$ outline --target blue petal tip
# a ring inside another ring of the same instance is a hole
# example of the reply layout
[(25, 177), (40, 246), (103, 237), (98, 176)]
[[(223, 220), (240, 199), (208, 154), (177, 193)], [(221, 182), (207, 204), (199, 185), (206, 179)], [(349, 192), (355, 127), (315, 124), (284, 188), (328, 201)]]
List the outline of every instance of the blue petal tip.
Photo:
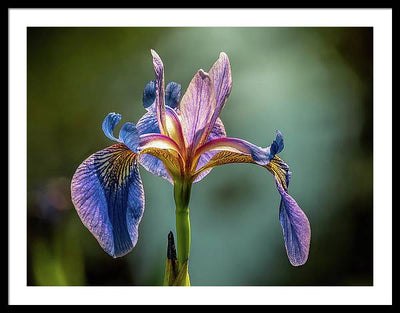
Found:
[(102, 126), (103, 131), (106, 136), (110, 139), (116, 141), (118, 141), (118, 139), (114, 137), (113, 132), (114, 129), (121, 119), (121, 114), (113, 112), (112, 112), (108, 114), (103, 121)]
[(145, 87), (143, 93), (143, 97), (142, 99), (144, 108), (148, 108), (149, 107), (154, 103), (156, 96), (156, 85), (155, 81), (150, 81)]
[(277, 131), (276, 138), (271, 145), (271, 150), (270, 150), (272, 158), (273, 157), (282, 151), (284, 147), (284, 143), (282, 134), (278, 129)]
[(166, 105), (172, 108), (176, 108), (178, 106), (181, 95), (181, 85), (175, 82), (170, 82), (166, 87), (165, 95), (165, 99)]

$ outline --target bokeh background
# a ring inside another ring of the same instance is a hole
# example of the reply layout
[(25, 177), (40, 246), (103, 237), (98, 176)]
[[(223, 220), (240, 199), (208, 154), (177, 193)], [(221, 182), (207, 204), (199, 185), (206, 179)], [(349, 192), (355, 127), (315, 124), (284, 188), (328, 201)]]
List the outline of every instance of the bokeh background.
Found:
[(309, 260), (303, 267), (291, 267), (286, 255), (278, 215), (280, 198), (270, 174), (259, 167), (245, 164), (229, 165), (215, 169), (192, 189), (191, 208), (192, 241), (190, 263), (191, 284), (204, 286), (289, 285), (344, 286), (373, 284), (372, 124), (372, 28), (47, 28), (29, 27), (28, 32), (28, 187), (28, 285), (162, 285), (164, 272), (168, 232), (175, 229), (174, 205), (171, 184), (140, 169), (146, 193), (146, 209), (140, 226), (137, 246), (125, 258), (113, 259), (104, 252), (78, 218), (70, 199), (70, 180), (78, 165), (91, 154), (112, 144), (102, 133), (101, 124), (107, 114), (114, 111), (122, 114), (122, 122), (136, 122), (145, 112), (141, 103), (143, 87), (154, 77), (150, 49), (155, 49), (164, 61), (166, 82), (175, 81), (181, 83), (183, 92), (199, 67), (208, 70), (223, 50), (230, 57), (233, 79), (233, 89), (221, 116), (229, 136), (242, 138), (261, 146), (270, 145), (278, 128), (285, 136), (285, 149), (280, 155), (290, 166), (293, 173), (290, 192), (309, 217), (312, 229), (312, 239)]

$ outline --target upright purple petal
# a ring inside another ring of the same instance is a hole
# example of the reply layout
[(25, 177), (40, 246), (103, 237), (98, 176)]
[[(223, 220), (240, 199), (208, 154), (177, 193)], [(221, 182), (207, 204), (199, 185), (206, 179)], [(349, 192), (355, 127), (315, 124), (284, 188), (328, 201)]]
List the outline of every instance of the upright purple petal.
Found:
[(138, 237), (138, 227), (144, 211), (144, 192), (136, 160), (137, 155), (123, 144), (116, 144), (93, 154), (80, 165), (73, 176), (71, 184), (71, 195), (73, 203), (82, 222), (94, 236), (105, 251), (113, 257), (119, 257), (128, 253), (136, 244)]
[(186, 145), (189, 151), (194, 150), (198, 144), (200, 144), (206, 140), (204, 132), (215, 109), (215, 100), (212, 83), (209, 75), (202, 70), (199, 70), (190, 83), (180, 103), (180, 114), (182, 127)]
[(210, 132), (213, 128), (216, 121), (219, 116), (224, 105), (231, 91), (232, 87), (232, 82), (231, 69), (229, 59), (227, 55), (223, 52), (221, 52), (219, 58), (209, 70), (209, 75), (213, 84), (213, 87), (215, 95), (215, 108), (209, 123), (206, 133)]
[(162, 134), (167, 134), (166, 130), (165, 119), (165, 95), (164, 70), (163, 63), (161, 59), (157, 53), (153, 50), (150, 51), (153, 57), (153, 65), (156, 79), (155, 80), (156, 93), (155, 102), (155, 110), (159, 127)]
[(215, 92), (216, 106), (216, 110), (220, 111), (224, 104), (231, 91), (232, 85), (232, 80), (230, 64), (228, 56), (223, 52), (221, 52), (219, 58), (209, 70), (209, 74), (213, 83)]

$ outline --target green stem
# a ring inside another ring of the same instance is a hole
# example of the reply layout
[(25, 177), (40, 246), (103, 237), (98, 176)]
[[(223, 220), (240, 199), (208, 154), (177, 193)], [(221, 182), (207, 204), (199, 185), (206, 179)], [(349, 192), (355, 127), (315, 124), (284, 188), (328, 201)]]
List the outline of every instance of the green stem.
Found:
[[(190, 246), (191, 236), (190, 231), (189, 204), (192, 183), (184, 181), (182, 182), (175, 182), (174, 187), (174, 196), (176, 207), (175, 214), (176, 212), (176, 221), (177, 243), (177, 256), (179, 271), (181, 271), (183, 266), (187, 268), (182, 270), (186, 271), (187, 271), (188, 263), (190, 252)], [(187, 273), (186, 285), (190, 285), (189, 274)]]

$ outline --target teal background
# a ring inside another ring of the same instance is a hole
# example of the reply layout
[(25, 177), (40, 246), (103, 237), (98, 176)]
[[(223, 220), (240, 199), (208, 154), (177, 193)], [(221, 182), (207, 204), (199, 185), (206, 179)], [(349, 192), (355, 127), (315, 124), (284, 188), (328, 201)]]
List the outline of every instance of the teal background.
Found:
[(278, 214), (280, 198), (271, 175), (260, 167), (246, 164), (235, 164), (216, 168), (192, 189), (191, 208), (192, 240), (190, 262), (191, 285), (213, 286), (280, 285), (373, 285), (372, 202), (372, 28), (47, 28), (31, 27), (27, 29), (28, 59), (27, 83), (28, 99), (28, 247), (28, 285), (162, 285), (166, 253), (168, 232), (175, 229), (173, 191), (170, 183), (140, 169), (146, 194), (146, 208), (139, 230), (139, 239), (135, 248), (125, 258), (113, 259), (104, 252), (78, 218), (70, 199), (70, 180), (78, 165), (91, 154), (112, 144), (103, 134), (100, 124), (109, 112), (122, 113), (122, 122), (136, 122), (145, 112), (141, 103), (143, 87), (154, 77), (150, 49), (155, 49), (164, 61), (166, 81), (179, 81), (184, 92), (193, 76), (200, 67), (208, 71), (222, 50), (228, 54), (232, 66), (233, 90), (221, 115), (228, 136), (242, 138), (260, 146), (270, 145), (278, 129), (284, 134), (285, 148), (280, 155), (290, 166), (292, 173), (290, 192), (309, 217), (312, 230), (311, 248), (308, 262), (303, 267), (293, 268), (287, 259)]

